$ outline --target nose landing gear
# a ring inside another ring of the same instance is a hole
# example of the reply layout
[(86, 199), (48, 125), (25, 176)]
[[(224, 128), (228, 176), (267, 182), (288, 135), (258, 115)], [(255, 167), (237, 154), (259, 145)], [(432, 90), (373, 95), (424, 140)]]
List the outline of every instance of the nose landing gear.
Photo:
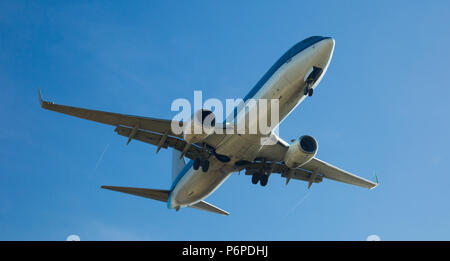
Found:
[(307, 83), (307, 85), (304, 90), (304, 95), (312, 96), (313, 95), (313, 91), (314, 89), (312, 88), (310, 83)]
[(322, 73), (323, 71), (323, 69), (315, 66), (313, 66), (311, 73), (310, 73), (305, 81), (307, 85), (304, 90), (304, 95), (312, 96), (313, 94), (313, 88), (311, 87), (318, 79)]

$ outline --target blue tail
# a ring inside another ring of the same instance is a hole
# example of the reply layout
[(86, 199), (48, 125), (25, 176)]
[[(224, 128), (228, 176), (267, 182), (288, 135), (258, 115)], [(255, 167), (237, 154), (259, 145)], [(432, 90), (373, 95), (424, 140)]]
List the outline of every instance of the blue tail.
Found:
[(172, 180), (173, 182), (181, 171), (182, 171), (186, 164), (183, 157), (180, 160), (181, 154), (181, 152), (177, 150), (173, 149), (172, 152)]

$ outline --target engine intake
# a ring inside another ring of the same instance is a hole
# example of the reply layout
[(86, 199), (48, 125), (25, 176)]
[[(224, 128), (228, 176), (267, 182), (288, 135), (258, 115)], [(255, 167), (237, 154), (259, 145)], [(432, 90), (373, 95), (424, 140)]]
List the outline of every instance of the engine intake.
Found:
[(308, 135), (305, 135), (300, 137), (300, 138), (290, 145), (285, 155), (284, 160), (286, 165), (290, 168), (297, 168), (302, 166), (310, 161), (316, 155), (318, 148), (318, 143), (313, 137)]

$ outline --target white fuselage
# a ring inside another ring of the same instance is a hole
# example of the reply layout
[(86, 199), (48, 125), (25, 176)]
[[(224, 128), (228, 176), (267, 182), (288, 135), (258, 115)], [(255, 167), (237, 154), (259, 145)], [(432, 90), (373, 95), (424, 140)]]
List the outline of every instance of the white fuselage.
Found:
[[(306, 98), (303, 91), (306, 86), (305, 79), (311, 71), (313, 66), (324, 69), (322, 73), (311, 88), (315, 88), (326, 72), (334, 50), (334, 39), (322, 37), (309, 40), (305, 43), (301, 42), (289, 50), (271, 69), (244, 99), (245, 103), (250, 99), (279, 99), (279, 118), (280, 122)], [(218, 160), (213, 156), (209, 158), (210, 166), (207, 172), (203, 172), (201, 168), (194, 170), (192, 166), (192, 161), (187, 164), (185, 168), (173, 182), (168, 203), (168, 208), (176, 208), (192, 205), (204, 199), (210, 195), (236, 170), (235, 162), (239, 160), (253, 161), (261, 147), (261, 135), (241, 135), (233, 134), (226, 136), (224, 140), (216, 150), (217, 153), (229, 156), (231, 158), (230, 162), (224, 163)], [(248, 110), (242, 110), (237, 113), (236, 120), (237, 125), (248, 118)], [(247, 129), (252, 125), (258, 126), (259, 117), (245, 125)], [(288, 53), (297, 50), (301, 50), (289, 57)], [(260, 112), (258, 115), (264, 114)]]

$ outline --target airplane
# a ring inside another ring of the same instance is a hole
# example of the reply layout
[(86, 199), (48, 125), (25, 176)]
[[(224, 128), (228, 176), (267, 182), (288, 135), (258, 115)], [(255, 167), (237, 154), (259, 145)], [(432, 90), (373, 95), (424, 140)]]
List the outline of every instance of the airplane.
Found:
[[(106, 189), (165, 202), (168, 208), (177, 210), (187, 207), (225, 215), (230, 213), (204, 201), (228, 179), (231, 174), (245, 170), (245, 174), (251, 176), (251, 183), (266, 186), (272, 173), (280, 174), (286, 179), (286, 186), (291, 179), (308, 182), (308, 190), (313, 183), (320, 183), (324, 178), (370, 189), (375, 188), (379, 182), (373, 182), (343, 170), (317, 158), (318, 143), (311, 135), (303, 135), (290, 144), (273, 133), (270, 134), (276, 141), (268, 145), (260, 143), (261, 134), (208, 134), (174, 133), (171, 128), (171, 120), (133, 116), (56, 104), (44, 100), (39, 88), (39, 100), (42, 108), (93, 121), (114, 126), (116, 133), (127, 138), (127, 145), (132, 139), (155, 145), (157, 153), (162, 148), (172, 148), (172, 186), (167, 190), (116, 186), (100, 186)], [(282, 55), (263, 76), (243, 99), (246, 104), (249, 99), (279, 99), (279, 114), (280, 122), (306, 98), (311, 96), (327, 70), (334, 51), (335, 41), (332, 37), (312, 36), (297, 43)], [(212, 111), (201, 109), (194, 113), (193, 121), (200, 124), (209, 115), (214, 115)], [(248, 115), (248, 110), (235, 111), (234, 121), (221, 126), (233, 125), (245, 120)], [(188, 164), (183, 158), (189, 158)]]

